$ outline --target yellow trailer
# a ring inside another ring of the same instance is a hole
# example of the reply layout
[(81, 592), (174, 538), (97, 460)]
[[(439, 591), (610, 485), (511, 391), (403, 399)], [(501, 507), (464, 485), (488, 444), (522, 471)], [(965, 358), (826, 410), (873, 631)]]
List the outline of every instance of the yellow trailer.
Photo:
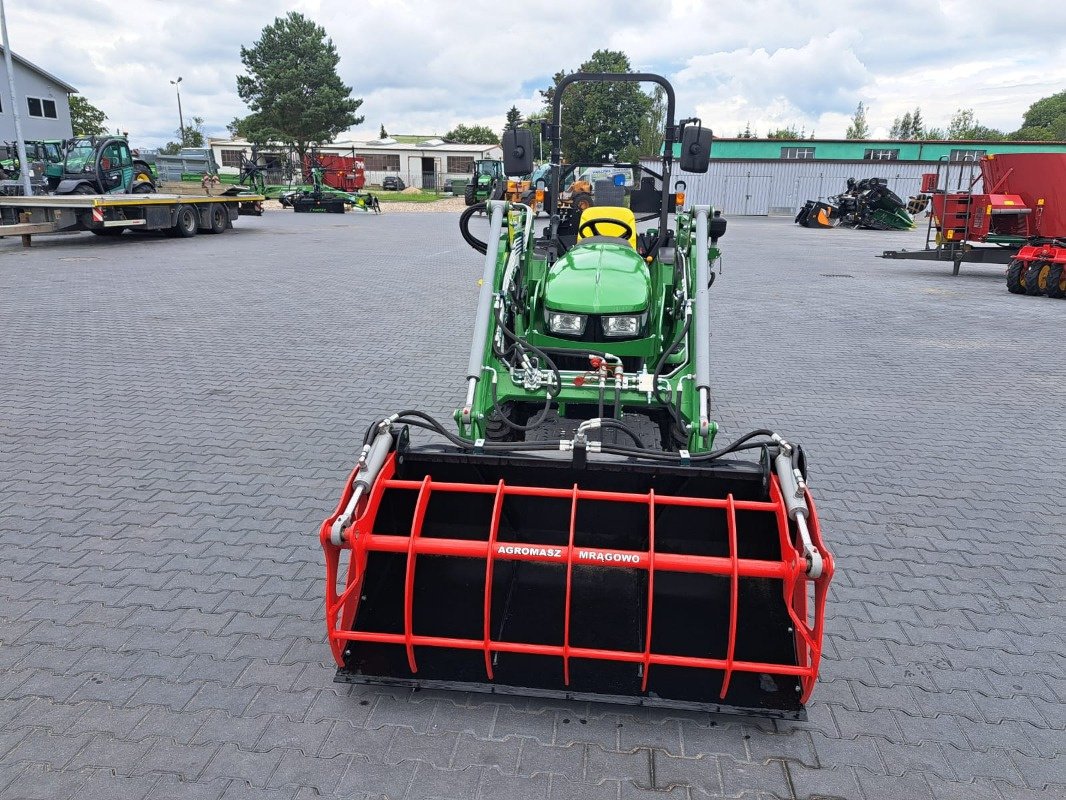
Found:
[(263, 195), (231, 190), (221, 195), (211, 196), (195, 196), (171, 194), (125, 194), (91, 195), (84, 194), (0, 197), (0, 237), (21, 235), (24, 246), (29, 246), (33, 235), (65, 232), (88, 231), (100, 236), (118, 236), (128, 229), (166, 231), (183, 238), (194, 236), (199, 232), (222, 233), (241, 215), (258, 215), (262, 213)]

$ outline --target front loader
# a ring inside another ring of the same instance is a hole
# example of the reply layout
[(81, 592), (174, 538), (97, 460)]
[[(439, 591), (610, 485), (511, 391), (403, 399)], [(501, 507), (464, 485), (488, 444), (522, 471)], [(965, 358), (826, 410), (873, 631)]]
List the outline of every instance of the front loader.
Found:
[[(705, 204), (687, 208), (672, 175), (674, 141), (681, 141), (680, 169), (706, 173), (712, 134), (693, 118), (675, 124), (673, 87), (657, 74), (576, 74), (563, 78), (553, 98), (551, 177), (543, 197), (550, 221), (539, 233), (530, 206), (501, 200), (472, 205), (460, 217), (461, 234), (485, 257), (462, 403), (455, 412), (456, 432), (419, 410), (401, 410), (372, 423), (337, 507), (319, 529), (327, 565), (326, 606), (328, 636), (341, 681), (547, 696), (802, 718), (820, 666), (825, 598), (833, 569), (806, 481), (803, 449), (770, 430), (755, 430), (721, 447), (711, 414), (710, 287), (725, 220)], [(668, 103), (661, 171), (636, 166), (628, 206), (576, 208), (560, 204), (561, 97), (574, 82), (650, 81), (663, 86)], [(503, 145), (507, 175), (531, 173), (533, 144), (527, 129), (507, 131)], [(479, 210), (488, 213), (488, 235), (482, 240), (470, 225)], [(411, 430), (433, 433), (438, 442), (414, 441)]]

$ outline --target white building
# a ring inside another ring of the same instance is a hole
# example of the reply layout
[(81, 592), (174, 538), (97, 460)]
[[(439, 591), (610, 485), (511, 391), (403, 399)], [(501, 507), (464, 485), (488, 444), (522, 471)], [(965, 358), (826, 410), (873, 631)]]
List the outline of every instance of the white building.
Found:
[[(18, 107), (23, 135), (26, 140), (34, 141), (70, 138), (73, 134), (69, 106), (69, 95), (78, 93), (74, 87), (12, 52), (12, 59)], [(10, 95), (10, 86), (2, 47), (0, 47), (0, 142), (10, 142), (16, 139), (13, 112), (14, 104)]]
[[(484, 159), (502, 159), (502, 149), (497, 145), (463, 144), (447, 143), (437, 137), (413, 143), (388, 138), (362, 141), (353, 140), (336, 142), (318, 147), (318, 151), (343, 156), (353, 156), (364, 160), (368, 185), (380, 184), (385, 176), (399, 176), (406, 185), (430, 189), (447, 185), (450, 180), (469, 177), (474, 160)], [(209, 143), (222, 174), (239, 174), (242, 157), (251, 157), (252, 145), (244, 140), (210, 138)], [(289, 155), (285, 148), (273, 146), (259, 149), (260, 162), (269, 167), (288, 160)]]

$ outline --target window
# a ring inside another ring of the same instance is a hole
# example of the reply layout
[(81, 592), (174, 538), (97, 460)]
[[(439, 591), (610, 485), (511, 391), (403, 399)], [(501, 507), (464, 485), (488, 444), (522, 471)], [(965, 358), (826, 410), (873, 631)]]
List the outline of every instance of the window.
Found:
[(28, 107), (30, 117), (57, 119), (57, 114), (56, 105), (54, 100), (30, 97), (27, 97)]
[(894, 149), (875, 149), (867, 148), (864, 152), (864, 160), (898, 160), (900, 150), (898, 148)]
[(790, 160), (807, 160), (814, 159), (815, 147), (782, 147), (780, 158)]
[(365, 163), (365, 169), (369, 171), (399, 171), (400, 167), (400, 158), (399, 154), (390, 154), (375, 153), (371, 154), (357, 154), (357, 158), (363, 159)]
[(474, 160), (472, 156), (447, 156), (447, 173), (471, 173)]
[(220, 150), (221, 160), (221, 167), (227, 167), (240, 168), (242, 165), (242, 160), (243, 150), (227, 149)]
[(976, 161), (985, 155), (987, 151), (982, 149), (952, 149), (950, 152), (949, 160), (954, 162), (961, 161)]

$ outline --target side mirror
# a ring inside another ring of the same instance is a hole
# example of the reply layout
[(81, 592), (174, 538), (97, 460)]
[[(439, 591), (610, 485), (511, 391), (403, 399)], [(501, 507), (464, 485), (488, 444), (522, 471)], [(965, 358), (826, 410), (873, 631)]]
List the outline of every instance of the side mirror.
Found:
[(534, 153), (532, 133), (527, 126), (520, 128), (512, 128), (505, 131), (502, 138), (502, 145), (504, 164), (504, 171), (507, 176), (517, 176), (529, 174), (533, 171), (534, 165), (533, 161)]
[(680, 158), (680, 169), (685, 172), (696, 173), (704, 173), (708, 171), (712, 137), (712, 131), (701, 126), (686, 126), (683, 131)]

